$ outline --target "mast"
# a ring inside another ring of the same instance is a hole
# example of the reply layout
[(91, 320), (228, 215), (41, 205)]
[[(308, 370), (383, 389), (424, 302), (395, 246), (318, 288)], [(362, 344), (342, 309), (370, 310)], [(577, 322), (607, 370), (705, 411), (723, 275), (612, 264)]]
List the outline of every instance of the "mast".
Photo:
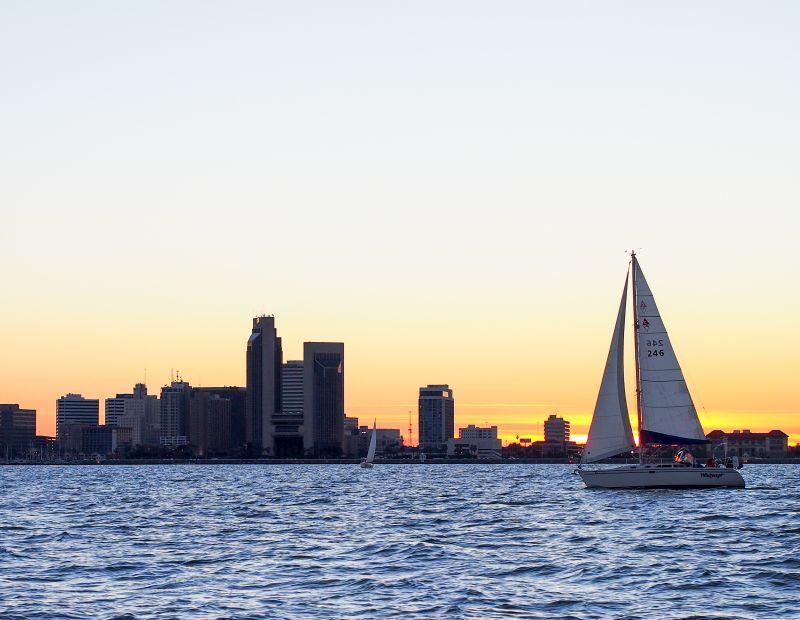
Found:
[(634, 349), (635, 369), (636, 391), (637, 421), (637, 429), (639, 440), (639, 459), (641, 464), (643, 461), (643, 449), (644, 447), (642, 435), (642, 405), (641, 398), (642, 394), (640, 376), (639, 353), (639, 328), (637, 301), (636, 266), (636, 258), (635, 251), (631, 251), (632, 285), (633, 310), (634, 326)]

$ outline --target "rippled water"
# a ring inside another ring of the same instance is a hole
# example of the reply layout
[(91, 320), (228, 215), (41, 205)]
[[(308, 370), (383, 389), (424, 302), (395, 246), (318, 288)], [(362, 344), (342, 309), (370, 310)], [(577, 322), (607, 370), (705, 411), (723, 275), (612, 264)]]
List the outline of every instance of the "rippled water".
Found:
[(744, 469), (748, 490), (586, 490), (568, 465), (378, 465), (372, 471), (350, 466), (173, 465), (169, 466), (0, 467), (0, 617), (232, 617), (309, 618), (394, 616), (519, 617), (799, 617), (800, 607), (800, 466), (751, 466)]

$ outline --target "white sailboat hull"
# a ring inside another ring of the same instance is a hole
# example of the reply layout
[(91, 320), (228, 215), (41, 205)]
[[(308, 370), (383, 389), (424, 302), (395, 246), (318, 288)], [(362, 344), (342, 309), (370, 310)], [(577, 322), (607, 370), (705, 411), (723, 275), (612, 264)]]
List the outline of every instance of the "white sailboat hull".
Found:
[(587, 488), (699, 488), (722, 487), (745, 488), (745, 482), (738, 470), (730, 468), (701, 468), (634, 464), (608, 469), (579, 469), (578, 472)]
[(360, 467), (363, 468), (373, 468), (373, 463), (363, 461), (360, 463)]

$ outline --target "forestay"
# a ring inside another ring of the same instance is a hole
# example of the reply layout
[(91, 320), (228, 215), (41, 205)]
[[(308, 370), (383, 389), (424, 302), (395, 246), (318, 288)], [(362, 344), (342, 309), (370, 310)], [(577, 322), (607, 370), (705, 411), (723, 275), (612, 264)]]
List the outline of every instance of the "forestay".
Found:
[(637, 312), (638, 348), (637, 352), (641, 385), (641, 416), (640, 441), (646, 444), (674, 444), (707, 443), (706, 439), (684, 377), (649, 286), (635, 256), (633, 260), (634, 276), (634, 300)]
[(628, 281), (627, 276), (625, 284), (601, 384), (582, 460), (586, 463), (594, 462), (635, 448), (627, 407), (624, 382), (624, 339)]

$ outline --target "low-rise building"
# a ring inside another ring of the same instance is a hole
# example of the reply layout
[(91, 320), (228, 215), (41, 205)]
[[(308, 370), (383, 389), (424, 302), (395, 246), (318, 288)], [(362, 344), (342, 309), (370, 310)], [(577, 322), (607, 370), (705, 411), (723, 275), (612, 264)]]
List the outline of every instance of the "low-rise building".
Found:
[(459, 437), (447, 439), (447, 457), (456, 457), (501, 458), (502, 452), (502, 443), (498, 436), (498, 426), (484, 427), (478, 427), (474, 424), (458, 429)]
[[(752, 432), (748, 429), (743, 430), (735, 430), (729, 433), (719, 430), (713, 430), (705, 436), (712, 442), (706, 446), (709, 453), (716, 445), (727, 443), (726, 451), (728, 455), (734, 455), (740, 458), (779, 458), (787, 456), (789, 450), (788, 443), (788, 435), (780, 430), (772, 430), (768, 432)], [(714, 453), (719, 455), (718, 451)]]

